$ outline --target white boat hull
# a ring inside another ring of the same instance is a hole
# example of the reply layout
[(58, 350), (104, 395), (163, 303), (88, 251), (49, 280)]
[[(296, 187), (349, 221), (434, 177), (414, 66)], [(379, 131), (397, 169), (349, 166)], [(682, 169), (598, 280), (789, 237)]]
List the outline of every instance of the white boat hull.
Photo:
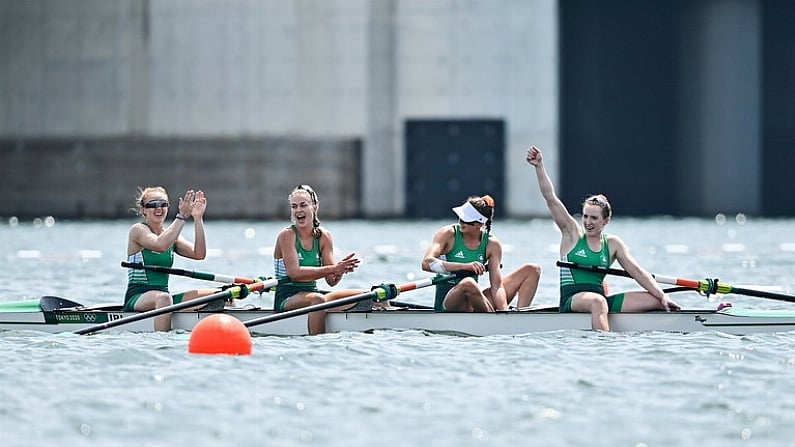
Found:
[[(367, 312), (328, 312), (326, 318), (327, 332), (391, 330), (422, 330), (437, 333), (450, 333), (476, 336), (507, 335), (566, 330), (591, 330), (590, 315), (578, 313), (560, 313), (548, 310), (519, 311), (490, 313), (438, 313), (428, 310), (382, 310)], [(609, 315), (611, 330), (622, 332), (637, 332), (658, 331), (688, 333), (703, 331), (715, 331), (740, 335), (755, 333), (781, 332), (795, 330), (795, 312), (783, 311), (756, 311), (730, 308), (724, 311), (702, 310), (690, 310), (678, 312), (617, 313)], [(0, 330), (26, 330), (52, 333), (72, 332), (137, 314), (101, 309), (88, 310), (62, 309), (49, 312), (0, 312)], [(298, 316), (248, 327), (254, 335), (303, 335), (307, 333), (306, 316)], [(175, 329), (189, 331), (202, 319), (217, 312), (180, 312), (173, 313), (172, 325)], [(102, 332), (152, 332), (154, 322), (149, 318), (106, 329)], [(245, 321), (272, 315), (273, 311), (228, 309), (223, 312)]]

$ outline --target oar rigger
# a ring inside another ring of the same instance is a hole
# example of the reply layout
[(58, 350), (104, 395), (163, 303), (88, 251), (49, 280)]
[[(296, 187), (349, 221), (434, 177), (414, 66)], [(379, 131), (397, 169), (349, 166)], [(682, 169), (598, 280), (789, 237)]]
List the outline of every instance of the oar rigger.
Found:
[(703, 290), (699, 289), (700, 293), (707, 297), (714, 294), (718, 294), (719, 280), (720, 279), (714, 278), (715, 279), (707, 278), (703, 282), (707, 285)]
[(399, 295), (400, 291), (398, 287), (394, 284), (382, 284), (371, 287), (371, 291), (376, 291), (376, 295), (373, 299), (377, 302), (382, 302), (391, 300), (395, 298)]

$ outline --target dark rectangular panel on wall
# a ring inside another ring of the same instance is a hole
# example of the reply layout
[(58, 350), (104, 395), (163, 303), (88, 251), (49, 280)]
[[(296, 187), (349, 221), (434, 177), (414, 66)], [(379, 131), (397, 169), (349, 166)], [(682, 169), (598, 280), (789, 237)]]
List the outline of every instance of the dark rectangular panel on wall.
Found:
[(436, 219), (443, 218), (455, 218), (450, 208), (460, 204), (472, 195), (490, 194), (496, 200), (495, 213), (498, 217), (504, 210), (500, 205), (504, 199), (504, 176), (505, 122), (500, 119), (457, 119), (451, 120), (429, 119), (410, 119), (405, 122), (406, 186), (406, 199), (405, 208), (407, 217)]
[(768, 0), (763, 3), (763, 79), (762, 132), (763, 136), (762, 183), (762, 207), (764, 215), (775, 216), (795, 216), (795, 177), (792, 173), (795, 168), (795, 99), (795, 50), (795, 29), (792, 25), (792, 19), (795, 15), (795, 4), (788, 0)]
[(597, 1), (587, 0), (560, 0), (560, 167), (559, 190), (563, 201), (571, 211), (577, 211), (582, 200), (589, 194), (605, 193), (620, 215), (646, 215), (675, 214), (677, 208), (673, 192), (676, 179), (674, 169), (679, 152), (676, 146), (675, 53), (677, 44), (676, 37), (675, 2), (650, 0), (639, 2), (634, 0)]

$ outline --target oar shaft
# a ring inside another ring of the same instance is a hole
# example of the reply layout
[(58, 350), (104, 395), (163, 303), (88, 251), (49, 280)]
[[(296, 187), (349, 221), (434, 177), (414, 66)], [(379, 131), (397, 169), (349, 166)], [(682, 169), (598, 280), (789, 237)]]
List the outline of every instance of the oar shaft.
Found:
[(272, 322), (281, 320), (314, 312), (354, 303), (365, 300), (369, 298), (376, 299), (378, 294), (374, 291), (355, 295), (327, 302), (282, 312), (250, 320), (244, 322), (245, 327), (249, 327)]
[[(623, 270), (599, 266), (587, 265), (562, 261), (557, 261), (557, 266), (562, 267), (599, 272), (616, 276), (631, 278), (631, 275), (627, 272)], [(696, 289), (700, 289), (705, 281), (701, 281), (689, 280), (653, 274), (651, 276), (659, 283), (664, 284), (677, 285)]]
[(161, 266), (151, 265), (147, 265), (139, 263), (133, 263), (122, 261), (121, 266), (126, 268), (141, 269), (153, 271), (167, 274), (190, 277), (197, 279), (226, 283), (253, 284), (257, 280), (249, 278), (238, 277), (231, 275), (219, 274)]
[(447, 275), (443, 276), (437, 276), (432, 278), (428, 278), (409, 283), (404, 284), (396, 287), (400, 293), (406, 292), (408, 291), (426, 287), (436, 284), (440, 282), (445, 281), (455, 276), (456, 275)]
[(777, 300), (791, 302), (795, 302), (795, 296), (785, 294), (749, 289), (733, 287), (725, 284), (719, 283), (721, 285), (730, 287), (730, 291), (726, 292), (720, 292), (721, 288), (719, 285), (719, 293), (731, 293), (740, 294), (757, 297), (763, 298), (767, 298)]
[[(652, 276), (658, 283), (665, 284), (679, 285), (680, 286), (696, 289), (700, 289), (708, 287), (708, 282), (701, 280), (693, 280), (678, 278), (671, 277), (660, 275), (652, 274)], [(625, 276), (630, 277), (630, 275), (628, 274)]]
[[(246, 321), (244, 325), (249, 327), (307, 314), (312, 312), (324, 310), (358, 302), (368, 299), (381, 300), (389, 298), (385, 289), (381, 287), (377, 287), (370, 291), (331, 301), (278, 313)], [(404, 292), (436, 284), (452, 278), (456, 276), (451, 274), (449, 275), (442, 275), (405, 284), (396, 287), (397, 291), (397, 295)]]
[(279, 281), (275, 279), (248, 285), (235, 286), (223, 291), (168, 306), (139, 313), (119, 319), (95, 325), (75, 331), (74, 334), (83, 335), (92, 333), (130, 323), (196, 306), (220, 299), (233, 298), (239, 297), (243, 287), (247, 288), (249, 292), (253, 292), (278, 285)]
[[(697, 280), (677, 278), (652, 274), (652, 276), (658, 283), (667, 284), (671, 284), (686, 287), (710, 294), (714, 293), (721, 294), (738, 294), (790, 302), (795, 302), (795, 296), (771, 292), (749, 289), (735, 287), (729, 284), (720, 282), (716, 280)], [(596, 271), (618, 276), (631, 277), (628, 272), (618, 269), (587, 265), (561, 261), (557, 261), (557, 265), (561, 267), (574, 268), (583, 270)]]

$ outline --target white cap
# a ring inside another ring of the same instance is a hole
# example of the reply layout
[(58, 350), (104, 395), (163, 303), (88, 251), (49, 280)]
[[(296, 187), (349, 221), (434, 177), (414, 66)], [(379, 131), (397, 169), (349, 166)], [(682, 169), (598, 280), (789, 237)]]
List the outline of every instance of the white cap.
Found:
[(463, 222), (472, 222), (476, 221), (485, 224), (488, 220), (488, 218), (484, 216), (468, 201), (462, 205), (457, 207), (451, 208), (458, 216)]

